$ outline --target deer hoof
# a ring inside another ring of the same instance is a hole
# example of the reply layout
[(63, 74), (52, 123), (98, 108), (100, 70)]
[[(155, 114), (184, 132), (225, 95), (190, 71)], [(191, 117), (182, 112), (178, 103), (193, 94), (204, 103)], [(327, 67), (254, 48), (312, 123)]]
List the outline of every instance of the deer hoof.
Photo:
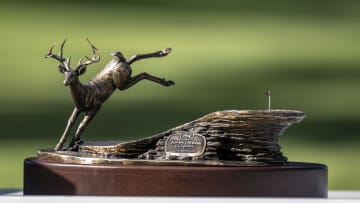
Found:
[(78, 151), (79, 149), (79, 145), (77, 144), (73, 144), (75, 145), (70, 146), (65, 150), (67, 151)]
[(165, 82), (165, 86), (171, 86), (175, 85), (175, 82), (174, 82), (170, 80), (169, 80)]
[(160, 53), (161, 56), (165, 56), (171, 52), (173, 50), (170, 48), (167, 48), (163, 49)]
[(83, 140), (77, 140), (79, 141), (75, 141), (72, 145), (68, 145), (70, 146), (65, 150), (70, 151), (78, 151), (79, 150), (79, 146), (83, 144), (84, 143)]

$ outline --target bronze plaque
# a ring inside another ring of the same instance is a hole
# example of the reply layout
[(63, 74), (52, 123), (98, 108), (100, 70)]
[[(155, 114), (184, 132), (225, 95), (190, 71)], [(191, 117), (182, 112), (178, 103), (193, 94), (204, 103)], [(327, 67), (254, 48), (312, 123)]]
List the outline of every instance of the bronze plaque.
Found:
[(169, 136), (166, 141), (165, 145), (165, 149), (166, 155), (176, 156), (189, 157), (199, 156), (203, 154), (205, 150), (206, 144), (206, 138), (200, 134), (196, 134), (192, 132), (184, 132), (186, 133), (177, 134)]

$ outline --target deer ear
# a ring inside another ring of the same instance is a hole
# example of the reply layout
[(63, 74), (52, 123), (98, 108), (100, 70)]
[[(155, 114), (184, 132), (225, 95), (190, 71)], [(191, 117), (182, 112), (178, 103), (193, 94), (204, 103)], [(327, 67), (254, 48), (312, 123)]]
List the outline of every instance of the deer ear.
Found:
[(64, 74), (65, 70), (66, 70), (64, 66), (60, 64), (59, 63), (58, 68), (59, 72), (63, 74)]
[(78, 71), (78, 75), (82, 75), (83, 74), (86, 72), (86, 66), (83, 66), (79, 68)]

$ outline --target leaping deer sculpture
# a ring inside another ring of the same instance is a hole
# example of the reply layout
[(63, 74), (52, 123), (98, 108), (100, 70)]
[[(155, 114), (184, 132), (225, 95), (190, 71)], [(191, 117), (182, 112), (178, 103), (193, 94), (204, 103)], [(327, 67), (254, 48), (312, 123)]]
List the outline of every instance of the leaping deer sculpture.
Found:
[(68, 121), (64, 132), (54, 150), (62, 150), (67, 137), (73, 125), (81, 112), (85, 112), (85, 116), (79, 125), (71, 141), (67, 150), (77, 150), (79, 146), (82, 142), (80, 137), (82, 133), (94, 117), (101, 107), (104, 102), (108, 99), (117, 88), (120, 90), (125, 90), (131, 87), (140, 81), (146, 79), (165, 86), (171, 86), (175, 84), (173, 81), (156, 77), (144, 72), (135, 76), (131, 76), (132, 70), (130, 65), (136, 61), (153, 57), (161, 57), (165, 56), (171, 52), (171, 48), (167, 48), (156, 52), (145, 54), (138, 54), (126, 59), (121, 52), (114, 52), (111, 54), (115, 57), (104, 67), (104, 69), (88, 82), (84, 84), (79, 81), (79, 76), (85, 73), (87, 66), (100, 61), (100, 57), (97, 53), (97, 48), (87, 39), (88, 42), (92, 49), (93, 55), (91, 58), (85, 56), (86, 60), (82, 58), (79, 61), (78, 65), (74, 68), (70, 68), (70, 57), (66, 58), (63, 58), (63, 48), (66, 40), (65, 38), (60, 47), (60, 51), (58, 55), (52, 53), (55, 46), (55, 44), (51, 46), (48, 54), (46, 54), (45, 58), (52, 58), (60, 62), (58, 66), (59, 71), (65, 76), (64, 85), (70, 87), (71, 94), (75, 107)]

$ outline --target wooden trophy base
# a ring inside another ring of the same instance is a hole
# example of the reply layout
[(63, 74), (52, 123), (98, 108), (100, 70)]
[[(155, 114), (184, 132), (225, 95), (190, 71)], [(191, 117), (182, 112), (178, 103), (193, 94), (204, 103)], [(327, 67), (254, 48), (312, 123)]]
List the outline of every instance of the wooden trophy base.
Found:
[(172, 166), (132, 165), (110, 164), (91, 164), (93, 165), (49, 162), (34, 158), (27, 158), (24, 162), (24, 195), (110, 195), (143, 196), (235, 196), (258, 197), (327, 197), (327, 167), (321, 164), (299, 163), (291, 162), (285, 166), (258, 166), (244, 167), (202, 166)]

